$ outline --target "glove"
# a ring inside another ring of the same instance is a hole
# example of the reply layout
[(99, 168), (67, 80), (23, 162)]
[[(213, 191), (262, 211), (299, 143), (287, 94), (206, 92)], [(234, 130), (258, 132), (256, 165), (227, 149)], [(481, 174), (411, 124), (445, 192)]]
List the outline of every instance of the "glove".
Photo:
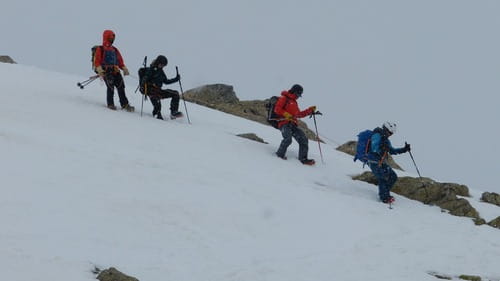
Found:
[(176, 81), (179, 81), (181, 78), (179, 73), (178, 72), (175, 78)]
[(104, 76), (105, 73), (103, 68), (101, 67), (103, 66), (97, 66), (99, 67), (95, 67), (97, 68), (95, 69), (98, 75), (100, 76)]
[(405, 142), (405, 144), (404, 149), (403, 147), (404, 152), (409, 152), (411, 149), (410, 144), (409, 144)]
[(285, 112), (284, 114), (283, 112), (283, 117), (287, 120), (293, 120), (293, 115), (287, 112)]
[(124, 76), (128, 76), (129, 75), (129, 71), (127, 67), (124, 66), (122, 69), (123, 73)]
[(311, 106), (310, 105), (309, 110), (314, 113), (316, 110), (316, 106)]

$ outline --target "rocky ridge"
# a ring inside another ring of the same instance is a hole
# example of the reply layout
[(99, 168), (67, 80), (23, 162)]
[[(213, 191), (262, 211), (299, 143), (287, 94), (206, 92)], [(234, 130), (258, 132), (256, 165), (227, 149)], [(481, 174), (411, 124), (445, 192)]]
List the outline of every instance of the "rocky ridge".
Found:
[[(186, 91), (184, 95), (185, 100), (191, 102), (214, 109), (237, 116), (267, 125), (270, 125), (267, 121), (267, 112), (265, 105), (269, 100), (260, 100), (240, 101), (235, 92), (233, 86), (222, 84), (210, 84)], [(305, 123), (299, 120), (299, 127), (303, 129), (307, 137), (311, 140), (317, 141), (316, 135), (313, 131), (309, 129)]]

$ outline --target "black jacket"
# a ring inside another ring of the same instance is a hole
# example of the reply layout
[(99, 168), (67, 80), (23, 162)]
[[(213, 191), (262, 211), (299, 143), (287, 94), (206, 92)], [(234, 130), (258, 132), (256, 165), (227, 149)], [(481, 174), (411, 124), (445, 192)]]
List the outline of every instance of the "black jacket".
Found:
[(156, 67), (157, 66), (152, 66), (148, 68), (147, 68), (145, 73), (144, 76), (144, 81), (148, 84), (153, 85), (159, 88), (161, 88), (163, 84), (170, 84), (175, 83), (179, 81), (180, 77), (178, 76), (172, 79), (168, 79), (162, 68)]

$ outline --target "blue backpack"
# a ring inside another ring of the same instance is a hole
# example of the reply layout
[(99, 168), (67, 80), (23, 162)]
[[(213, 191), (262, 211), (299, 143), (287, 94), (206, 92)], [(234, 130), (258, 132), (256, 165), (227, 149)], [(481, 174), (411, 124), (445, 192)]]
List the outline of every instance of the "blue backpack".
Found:
[(91, 56), (92, 68), (96, 74), (97, 72), (95, 68), (96, 68), (94, 63), (96, 50), (99, 48), (101, 50), (103, 58), (102, 64), (105, 65), (117, 65), (118, 61), (116, 51), (117, 49), (113, 46), (112, 45), (113, 50), (111, 51), (104, 51), (103, 46), (101, 45), (96, 45), (91, 48)]
[(363, 162), (365, 165), (368, 160), (368, 157), (369, 147), (371, 143), (371, 138), (374, 133), (372, 130), (367, 130), (360, 132), (358, 135), (358, 140), (357, 144), (356, 153), (354, 157), (354, 161), (359, 160)]

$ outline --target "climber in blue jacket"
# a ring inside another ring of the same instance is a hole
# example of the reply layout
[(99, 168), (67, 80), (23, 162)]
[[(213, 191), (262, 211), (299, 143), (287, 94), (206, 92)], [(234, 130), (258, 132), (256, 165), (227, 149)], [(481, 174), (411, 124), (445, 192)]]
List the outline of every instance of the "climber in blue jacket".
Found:
[(368, 153), (368, 159), (367, 163), (378, 181), (379, 195), (380, 200), (385, 203), (391, 203), (395, 201), (394, 197), (390, 195), (390, 191), (397, 180), (397, 175), (387, 163), (388, 154), (401, 154), (410, 151), (410, 144), (406, 143), (404, 147), (400, 148), (393, 148), (389, 139), (396, 131), (396, 124), (389, 122), (385, 122), (381, 127), (374, 129), (370, 141), (370, 145)]

